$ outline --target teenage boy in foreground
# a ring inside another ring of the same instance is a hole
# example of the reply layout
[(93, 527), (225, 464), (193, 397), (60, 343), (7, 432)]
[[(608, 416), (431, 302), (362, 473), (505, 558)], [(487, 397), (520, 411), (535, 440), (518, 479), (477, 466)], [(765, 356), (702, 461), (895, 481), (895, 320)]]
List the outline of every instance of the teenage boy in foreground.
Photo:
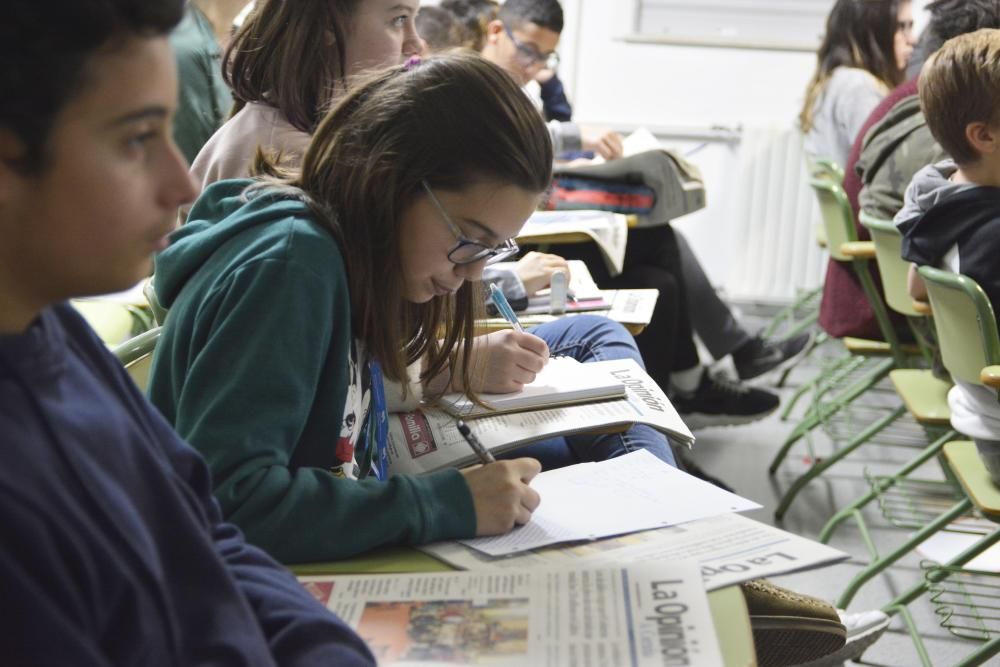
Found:
[(166, 35), (182, 17), (182, 0), (9, 0), (0, 27), (0, 223), (0, 443), (4, 456), (0, 471), (0, 654), (5, 665), (334, 665), (366, 665), (375, 663), (366, 646), (351, 630), (311, 598), (291, 575), (223, 522), (212, 496), (207, 468), (145, 400), (85, 323), (63, 301), (69, 297), (122, 290), (149, 273), (151, 252), (164, 247), (179, 205), (191, 201), (197, 193), (170, 134), (177, 84), (174, 60)]

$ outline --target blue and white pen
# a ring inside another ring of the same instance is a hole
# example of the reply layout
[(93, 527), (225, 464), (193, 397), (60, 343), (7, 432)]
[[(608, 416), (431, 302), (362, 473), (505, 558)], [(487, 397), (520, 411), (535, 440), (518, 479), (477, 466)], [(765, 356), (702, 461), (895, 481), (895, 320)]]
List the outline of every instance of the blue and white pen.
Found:
[(524, 329), (502, 291), (495, 283), (490, 283), (490, 296), (502, 317), (518, 332), (524, 332)]

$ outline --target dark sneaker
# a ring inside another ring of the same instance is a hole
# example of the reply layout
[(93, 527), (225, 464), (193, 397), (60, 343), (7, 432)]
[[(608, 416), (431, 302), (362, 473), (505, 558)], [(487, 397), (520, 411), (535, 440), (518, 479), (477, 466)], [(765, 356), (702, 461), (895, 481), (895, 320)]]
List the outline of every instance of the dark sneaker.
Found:
[(738, 376), (742, 380), (748, 380), (759, 376), (769, 371), (790, 366), (799, 360), (808, 350), (814, 336), (810, 331), (781, 341), (774, 341), (758, 337), (754, 338), (732, 354), (733, 360)]
[(767, 416), (779, 406), (779, 397), (773, 393), (760, 389), (713, 374), (706, 370), (702, 375), (699, 385), (695, 391), (690, 393), (677, 392), (672, 399), (673, 405), (684, 418), (685, 423), (692, 429), (714, 426), (743, 424), (752, 422)]

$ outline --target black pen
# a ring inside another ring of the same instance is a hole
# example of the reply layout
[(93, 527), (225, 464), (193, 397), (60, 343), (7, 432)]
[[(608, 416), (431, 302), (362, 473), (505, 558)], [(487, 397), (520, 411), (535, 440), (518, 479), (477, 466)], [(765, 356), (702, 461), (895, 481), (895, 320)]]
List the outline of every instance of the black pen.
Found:
[(479, 440), (472, 432), (466, 423), (461, 419), (457, 419), (456, 424), (458, 430), (467, 442), (483, 464), (495, 463), (496, 461), (494, 457), (491, 453)]

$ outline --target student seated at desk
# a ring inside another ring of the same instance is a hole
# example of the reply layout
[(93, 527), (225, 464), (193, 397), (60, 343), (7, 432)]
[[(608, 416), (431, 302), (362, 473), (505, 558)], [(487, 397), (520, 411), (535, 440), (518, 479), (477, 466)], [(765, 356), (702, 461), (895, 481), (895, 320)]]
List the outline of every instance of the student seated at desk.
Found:
[(5, 455), (0, 471), (0, 619), (0, 662), (8, 666), (212, 665), (359, 666), (376, 662), (359, 637), (309, 595), (294, 577), (222, 519), (203, 460), (187, 446), (141, 395), (120, 365), (65, 299), (122, 290), (148, 274), (152, 251), (164, 246), (178, 206), (197, 194), (171, 133), (177, 86), (174, 58), (166, 34), (182, 19), (182, 0), (8, 0), (0, 27), (0, 238), (0, 437)]
[[(445, 388), (500, 389), (530, 381), (547, 360), (547, 343), (531, 334), (508, 332), (506, 346), (490, 354), (484, 383), (474, 385), (473, 305), (481, 309), (478, 280), (488, 259), (509, 254), (511, 240), (533, 209), (551, 174), (551, 146), (540, 118), (524, 98), (502, 103), (497, 91), (515, 87), (498, 68), (474, 55), (397, 66), (346, 97), (321, 124), (303, 162), (301, 180), (278, 190), (312, 202), (312, 208), (285, 198), (276, 203), (267, 182), (227, 181), (208, 187), (172, 243), (157, 259), (156, 290), (169, 312), (149, 383), (152, 400), (211, 464), (223, 509), (254, 541), (285, 561), (323, 560), (355, 554), (381, 544), (422, 542), (504, 532), (527, 520), (538, 499), (528, 484), (540, 466), (525, 458), (468, 470), (384, 479), (381, 462), (385, 439), (376, 426), (385, 415), (387, 400), (380, 400), (381, 378), (406, 384), (413, 366), (434, 393)], [(669, 460), (669, 442), (649, 427), (634, 427), (624, 434), (558, 439), (526, 448), (533, 455), (572, 458), (577, 442), (586, 461), (624, 453), (641, 446)], [(558, 324), (552, 350), (588, 349), (589, 329), (617, 326), (628, 350), (628, 333), (607, 319), (578, 317)]]
[[(225, 57), (224, 74), (234, 87), (239, 110), (208, 142), (195, 161), (191, 171), (204, 186), (221, 179), (247, 177), (257, 147), (281, 156), (283, 166), (297, 167), (316, 123), (335, 97), (346, 89), (349, 77), (379, 66), (400, 63), (403, 57), (417, 53), (423, 47), (414, 29), (415, 2), (388, 5), (380, 0), (361, 0), (348, 11), (330, 13), (330, 6), (321, 2), (304, 7), (280, 0), (259, 1), (232, 42)], [(485, 375), (486, 384), (474, 388), (484, 391), (507, 392), (519, 390), (545, 362), (549, 352), (582, 361), (630, 358), (643, 363), (633, 340), (622, 326), (603, 318), (580, 317), (570, 321), (553, 322), (530, 329), (531, 337), (504, 330), (479, 338), (473, 356), (486, 358), (490, 369)], [(675, 463), (668, 442), (652, 428), (639, 425), (617, 440), (576, 438), (551, 445), (536, 444), (530, 454), (541, 457), (546, 468), (577, 461), (601, 459), (642, 446), (670, 464)], [(342, 38), (330, 49), (326, 27), (332, 23)], [(389, 403), (403, 392), (395, 382), (386, 385)], [(303, 64), (302, 59), (306, 51), (324, 60), (319, 66)]]
[[(926, 167), (916, 174), (906, 192), (904, 206), (894, 220), (904, 234), (902, 256), (917, 265), (930, 265), (966, 275), (976, 281), (988, 296), (996, 314), (1000, 309), (1000, 192), (1000, 29), (984, 29), (951, 39), (927, 61), (919, 81), (919, 94), (927, 125), (936, 140), (954, 158)], [(957, 380), (948, 395), (952, 426), (975, 440), (979, 453), (995, 482), (1000, 483), (1000, 406), (994, 389)], [(926, 300), (926, 289), (920, 277), (911, 267), (910, 290), (913, 297)]]
[[(652, 318), (637, 343), (650, 375), (662, 386), (671, 390), (675, 405), (694, 429), (700, 426), (744, 423), (765, 417), (780, 404), (775, 394), (706, 372), (699, 359), (693, 335), (695, 329), (717, 359), (731, 354), (741, 380), (756, 377), (797, 357), (810, 341), (807, 334), (782, 342), (768, 341), (746, 332), (718, 296), (685, 239), (667, 225), (655, 228), (630, 230), (623, 275), (612, 277), (606, 270), (597, 250), (588, 244), (560, 245), (553, 249), (563, 257), (585, 260), (599, 285), (608, 288), (655, 288), (661, 291)], [(527, 89), (544, 66), (554, 59), (563, 25), (563, 13), (559, 0), (508, 0), (495, 15), (487, 6), (478, 5), (485, 21), (480, 54), (503, 68)], [(561, 143), (568, 149), (588, 148), (586, 139), (589, 130), (572, 123), (553, 121), (547, 124), (557, 145)], [(529, 94), (541, 112), (541, 97)], [(441, 7), (458, 9), (460, 3), (443, 3)], [(598, 145), (608, 140), (596, 133)], [(609, 148), (606, 156), (621, 156)], [(468, 3), (470, 11), (478, 4)]]

